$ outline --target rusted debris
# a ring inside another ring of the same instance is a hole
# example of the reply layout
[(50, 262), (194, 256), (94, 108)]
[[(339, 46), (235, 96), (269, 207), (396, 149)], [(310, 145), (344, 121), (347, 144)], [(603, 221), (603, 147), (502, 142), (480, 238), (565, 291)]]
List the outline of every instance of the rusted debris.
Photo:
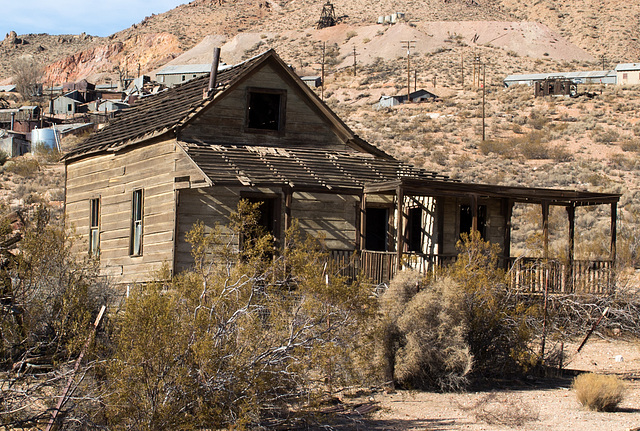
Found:
[(600, 323), (604, 317), (608, 314), (609, 308), (610, 307), (606, 307), (599, 319), (596, 321), (586, 335), (584, 339), (580, 345), (577, 350), (577, 352), (580, 352), (582, 348), (586, 343), (589, 338), (596, 328)]

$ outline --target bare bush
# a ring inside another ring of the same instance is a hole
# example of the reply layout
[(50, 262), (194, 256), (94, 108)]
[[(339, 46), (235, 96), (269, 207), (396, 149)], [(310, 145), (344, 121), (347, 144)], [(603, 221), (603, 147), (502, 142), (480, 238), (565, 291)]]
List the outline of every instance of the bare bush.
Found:
[(519, 397), (511, 395), (499, 395), (495, 393), (490, 393), (479, 397), (481, 398), (470, 406), (459, 406), (464, 411), (471, 412), (477, 420), (492, 425), (501, 425), (509, 427), (520, 427), (532, 422), (539, 420), (539, 413), (537, 409), (525, 402)]
[(38, 95), (39, 89), (39, 85), (38, 85), (42, 75), (43, 68), (41, 64), (33, 58), (23, 57), (23, 58), (16, 60), (11, 63), (11, 69), (13, 77), (13, 82), (16, 86), (16, 90), (25, 98), (27, 99)]

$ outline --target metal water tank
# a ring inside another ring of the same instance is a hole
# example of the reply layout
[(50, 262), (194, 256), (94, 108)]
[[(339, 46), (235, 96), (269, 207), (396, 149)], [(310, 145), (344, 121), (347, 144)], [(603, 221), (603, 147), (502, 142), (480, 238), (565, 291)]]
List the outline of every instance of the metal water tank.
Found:
[(389, 21), (393, 24), (395, 24), (397, 21), (397, 14), (395, 13), (391, 15), (391, 20)]
[(32, 149), (38, 145), (43, 145), (49, 148), (58, 148), (59, 137), (54, 129), (48, 128), (41, 129), (33, 129), (31, 133), (31, 139)]
[(384, 22), (384, 16), (379, 16), (377, 22), (379, 24), (383, 24)]

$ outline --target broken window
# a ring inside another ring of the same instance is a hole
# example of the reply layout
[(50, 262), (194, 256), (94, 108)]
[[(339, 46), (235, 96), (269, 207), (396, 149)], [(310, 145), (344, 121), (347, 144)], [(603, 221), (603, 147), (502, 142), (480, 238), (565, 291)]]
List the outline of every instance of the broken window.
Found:
[(90, 224), (89, 247), (89, 254), (92, 256), (99, 256), (100, 237), (99, 228), (99, 222), (100, 198), (90, 199)]
[(142, 246), (143, 224), (143, 192), (140, 188), (139, 190), (134, 190), (132, 196), (132, 211), (131, 230), (130, 251), (130, 255), (134, 256), (138, 256), (142, 255)]
[(247, 120), (246, 125), (248, 129), (270, 131), (283, 131), (286, 94), (285, 90), (255, 89), (250, 89), (247, 98)]

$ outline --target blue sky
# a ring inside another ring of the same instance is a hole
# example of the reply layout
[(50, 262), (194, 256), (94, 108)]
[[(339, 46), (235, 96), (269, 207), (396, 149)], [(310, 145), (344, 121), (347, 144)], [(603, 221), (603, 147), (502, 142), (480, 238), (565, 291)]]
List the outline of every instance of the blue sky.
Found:
[(13, 30), (18, 34), (38, 33), (61, 34), (79, 34), (83, 32), (96, 36), (108, 36), (141, 21), (153, 13), (157, 14), (165, 12), (181, 4), (188, 3), (188, 0), (38, 0), (2, 0), (2, 11), (0, 15), (0, 41), (9, 32)]

